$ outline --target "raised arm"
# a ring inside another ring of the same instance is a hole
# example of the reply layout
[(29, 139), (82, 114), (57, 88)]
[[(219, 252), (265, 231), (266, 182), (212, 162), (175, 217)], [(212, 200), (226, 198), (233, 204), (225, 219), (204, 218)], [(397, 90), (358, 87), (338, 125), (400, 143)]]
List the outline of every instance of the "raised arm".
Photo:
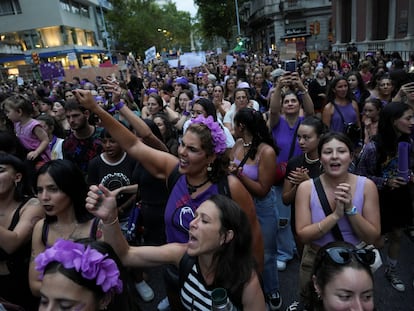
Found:
[(281, 93), (283, 77), (280, 77), (278, 83), (277, 81), (276, 86), (270, 98), (269, 111), (269, 118), (268, 123), (270, 131), (279, 121), (280, 116), (281, 112), (281, 106), (282, 102)]
[(292, 73), (292, 83), (296, 84), (296, 87), (299, 92), (301, 92), (302, 96), (302, 103), (304, 112), (306, 116), (310, 116), (314, 115), (314, 105), (311, 97), (309, 94), (308, 90), (307, 90), (299, 76), (300, 75), (293, 75)]
[(125, 105), (121, 105), (119, 112), (127, 121), (133, 128), (138, 136), (142, 139), (145, 144), (151, 147), (165, 152), (169, 152), (168, 149), (163, 142), (156, 137), (146, 123), (131, 110)]
[(155, 266), (163, 264), (174, 264), (178, 266), (180, 260), (186, 251), (187, 247), (186, 244), (173, 243), (157, 247), (150, 246), (140, 247), (135, 247), (129, 246), (122, 232), (119, 224), (115, 197), (108, 189), (101, 185), (98, 186), (91, 186), (86, 201), (86, 208), (97, 217), (100, 218), (103, 224), (104, 241), (108, 243), (112, 246), (124, 265), (130, 267), (144, 267)]
[(98, 105), (96, 103), (90, 91), (77, 89), (74, 93), (79, 103), (87, 109), (93, 112), (100, 118), (102, 123), (106, 129), (110, 133), (114, 140), (118, 142), (125, 151), (132, 157), (136, 159), (154, 176), (161, 179), (166, 179), (178, 163), (178, 159), (174, 156), (166, 152), (159, 151), (148, 146), (144, 143), (131, 132)]

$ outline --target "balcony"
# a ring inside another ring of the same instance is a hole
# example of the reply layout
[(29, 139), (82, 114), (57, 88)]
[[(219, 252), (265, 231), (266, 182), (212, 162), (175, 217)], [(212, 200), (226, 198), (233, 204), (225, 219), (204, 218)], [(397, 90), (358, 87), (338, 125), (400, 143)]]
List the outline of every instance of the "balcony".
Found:
[(279, 5), (280, 11), (288, 12), (299, 11), (297, 10), (302, 10), (305, 8), (303, 2), (303, 0), (281, 0)]

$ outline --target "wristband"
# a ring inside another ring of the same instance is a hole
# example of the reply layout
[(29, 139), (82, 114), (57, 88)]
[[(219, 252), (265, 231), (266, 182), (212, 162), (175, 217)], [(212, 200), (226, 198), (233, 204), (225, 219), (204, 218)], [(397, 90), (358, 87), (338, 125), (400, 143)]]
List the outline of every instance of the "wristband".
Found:
[(113, 108), (110, 109), (109, 112), (113, 112), (118, 111), (125, 105), (124, 102), (120, 101), (120, 102), (114, 105)]
[(349, 216), (352, 216), (357, 214), (357, 209), (354, 205), (350, 210), (345, 210), (345, 214)]
[(185, 115), (186, 117), (190, 115), (190, 112), (186, 111), (185, 111), (182, 113), (184, 117)]

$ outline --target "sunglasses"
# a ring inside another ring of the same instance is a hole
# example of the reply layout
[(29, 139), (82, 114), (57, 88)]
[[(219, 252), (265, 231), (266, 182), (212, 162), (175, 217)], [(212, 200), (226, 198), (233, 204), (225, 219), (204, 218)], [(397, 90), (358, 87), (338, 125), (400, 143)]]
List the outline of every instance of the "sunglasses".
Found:
[(332, 247), (325, 250), (325, 254), (335, 263), (340, 265), (344, 265), (350, 263), (353, 257), (357, 259), (360, 263), (367, 266), (372, 265), (375, 261), (375, 256), (376, 256), (374, 251), (370, 249), (350, 249), (343, 247)]

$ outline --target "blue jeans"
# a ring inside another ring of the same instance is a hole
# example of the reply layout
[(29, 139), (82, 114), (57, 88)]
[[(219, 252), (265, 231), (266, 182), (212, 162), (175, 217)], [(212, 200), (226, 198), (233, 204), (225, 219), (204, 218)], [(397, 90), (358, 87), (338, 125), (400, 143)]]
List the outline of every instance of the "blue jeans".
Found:
[(264, 290), (265, 294), (270, 294), (279, 290), (279, 281), (276, 261), (277, 249), (278, 221), (279, 219), (276, 207), (276, 195), (274, 187), (272, 187), (268, 194), (262, 198), (253, 198), (255, 205), (257, 218), (260, 224), (262, 234), (264, 242), (264, 267), (263, 276)]
[(277, 237), (277, 242), (278, 246), (277, 251), (277, 260), (287, 262), (293, 258), (296, 246), (291, 228), (291, 209), (290, 205), (285, 205), (282, 200), (282, 194), (283, 186), (275, 186), (276, 194), (276, 204), (279, 216), (279, 222), (278, 227), (279, 229)]

